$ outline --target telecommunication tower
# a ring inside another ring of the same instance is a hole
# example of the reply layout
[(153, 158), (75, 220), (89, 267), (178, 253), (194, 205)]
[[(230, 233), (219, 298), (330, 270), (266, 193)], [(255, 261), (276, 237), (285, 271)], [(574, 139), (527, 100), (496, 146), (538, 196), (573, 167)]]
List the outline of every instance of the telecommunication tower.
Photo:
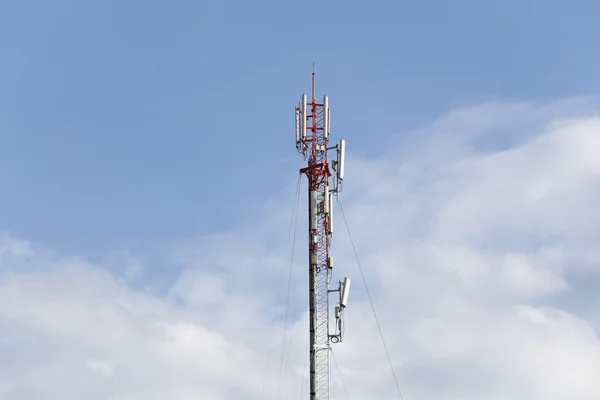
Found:
[[(323, 96), (322, 102), (318, 103), (315, 97), (315, 74), (313, 70), (312, 77), (312, 92), (310, 102), (304, 93), (295, 109), (296, 125), (296, 148), (304, 157), (308, 165), (299, 171), (308, 177), (309, 283), (309, 341), (310, 363), (310, 400), (328, 400), (330, 388), (330, 344), (340, 342), (344, 332), (343, 314), (346, 307), (350, 285), (350, 277), (340, 281), (336, 289), (330, 289), (330, 284), (334, 262), (329, 253), (333, 230), (332, 221), (333, 201), (341, 192), (344, 176), (345, 142), (342, 138), (335, 146), (329, 147), (330, 115), (328, 96)], [(339, 301), (335, 308), (335, 328), (330, 332), (329, 307), (329, 295), (333, 292), (339, 293)], [(330, 161), (329, 153), (333, 149), (336, 158)]]

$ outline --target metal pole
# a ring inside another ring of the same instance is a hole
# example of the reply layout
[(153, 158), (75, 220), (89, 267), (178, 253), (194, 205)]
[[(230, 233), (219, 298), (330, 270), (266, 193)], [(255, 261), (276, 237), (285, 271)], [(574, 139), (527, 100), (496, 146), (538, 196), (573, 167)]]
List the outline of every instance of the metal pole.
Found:
[(308, 204), (309, 226), (309, 340), (310, 362), (310, 400), (317, 400), (317, 387), (316, 364), (316, 317), (317, 317), (315, 308), (316, 304), (316, 286), (317, 282), (315, 277), (316, 271), (316, 266), (314, 263), (314, 229), (317, 228), (313, 226), (315, 211), (312, 199), (311, 192), (313, 185), (312, 179), (313, 177), (311, 173), (308, 173)]

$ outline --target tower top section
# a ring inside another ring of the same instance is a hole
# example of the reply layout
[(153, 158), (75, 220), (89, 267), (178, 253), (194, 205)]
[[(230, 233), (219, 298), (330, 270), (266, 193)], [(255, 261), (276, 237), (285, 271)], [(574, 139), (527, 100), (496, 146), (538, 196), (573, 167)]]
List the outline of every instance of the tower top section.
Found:
[[(328, 180), (329, 176), (334, 176), (332, 192), (337, 193), (341, 190), (344, 177), (345, 157), (345, 140), (341, 139), (336, 145), (330, 147), (329, 143), (331, 114), (328, 96), (324, 94), (320, 103), (316, 100), (314, 63), (313, 66), (310, 100), (304, 92), (295, 110), (295, 141), (297, 150), (308, 160), (308, 168), (301, 172), (308, 172), (311, 167), (321, 169)], [(329, 160), (328, 150), (336, 150), (335, 160)]]

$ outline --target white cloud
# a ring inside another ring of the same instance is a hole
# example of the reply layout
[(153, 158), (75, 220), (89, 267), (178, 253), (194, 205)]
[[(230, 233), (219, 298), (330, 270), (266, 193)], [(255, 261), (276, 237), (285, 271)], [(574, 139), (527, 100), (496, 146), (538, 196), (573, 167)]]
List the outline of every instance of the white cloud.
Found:
[(99, 399), (114, 398), (140, 399), (177, 398), (229, 398), (232, 390), (242, 390), (255, 397), (258, 381), (263, 377), (254, 365), (255, 359), (261, 360), (260, 352), (251, 349), (236, 338), (239, 332), (215, 331), (202, 320), (202, 312), (194, 312), (184, 306), (176, 306), (169, 298), (161, 299), (146, 293), (135, 292), (98, 267), (79, 261), (59, 260), (49, 270), (32, 273), (4, 273), (0, 279), (0, 329), (8, 341), (0, 349), (4, 363), (0, 364), (0, 376), (4, 377), (6, 398), (19, 399), (35, 398), (41, 392), (51, 397)]
[(170, 293), (175, 296), (180, 297), (190, 304), (197, 306), (208, 305), (223, 302), (226, 298), (227, 294), (226, 281), (226, 277), (222, 275), (204, 273), (200, 270), (196, 269), (188, 269), (184, 271), (171, 288)]
[[(551, 103), (497, 103), (454, 111), (421, 129), (392, 139), (379, 159), (360, 159), (350, 145), (344, 205), (406, 399), (435, 399), (588, 400), (600, 398), (600, 344), (597, 321), (589, 301), (599, 299), (590, 286), (600, 282), (597, 240), (600, 236), (600, 213), (596, 204), (600, 188), (600, 120), (594, 116), (592, 99), (576, 99)], [(283, 259), (289, 213), (278, 206), (276, 214), (257, 215), (232, 232), (172, 243), (165, 267), (181, 271), (164, 294), (134, 288), (126, 282), (143, 280), (148, 271), (130, 252), (110, 259), (110, 270), (76, 259), (58, 257), (7, 235), (0, 237), (0, 372), (0, 396), (17, 400), (44, 397), (71, 399), (259, 399), (273, 314), (278, 313), (265, 399), (276, 399), (281, 356), (282, 296), (277, 307), (273, 304), (290, 261)], [(395, 390), (339, 212), (337, 212), (333, 251), (336, 257), (336, 279), (350, 274), (354, 279), (345, 340), (334, 348), (352, 398), (394, 399)], [(296, 249), (292, 294), (293, 342), (283, 398), (299, 397), (306, 351), (305, 246), (302, 224)], [(338, 397), (344, 396), (332, 365), (334, 391)], [(269, 199), (269, 205), (282, 204), (282, 199)]]
[(95, 360), (91, 359), (86, 362), (86, 364), (92, 371), (102, 373), (109, 374), (113, 372), (114, 370), (114, 365), (112, 362), (104, 360)]
[[(398, 369), (412, 398), (438, 398), (442, 395), (468, 399), (485, 398), (537, 399), (600, 398), (600, 387), (591, 376), (600, 372), (597, 364), (588, 362), (579, 380), (559, 379), (557, 372), (571, 364), (586, 362), (579, 359), (580, 335), (588, 334), (587, 349), (594, 354), (599, 343), (592, 329), (590, 315), (579, 315), (586, 308), (574, 301), (580, 288), (568, 278), (585, 270), (588, 279), (598, 281), (596, 241), (599, 231), (600, 214), (594, 200), (599, 189), (600, 121), (593, 117), (560, 119), (577, 113), (568, 107), (562, 111), (553, 103), (547, 107), (536, 105), (535, 120), (546, 112), (541, 124), (533, 124), (526, 107), (487, 106), (482, 116), (479, 108), (453, 113), (411, 137), (427, 146), (415, 146), (408, 159), (394, 160), (391, 154), (380, 168), (365, 160), (355, 161), (348, 176), (359, 175), (346, 207), (352, 221), (367, 264), (374, 267), (384, 287), (379, 294), (379, 307), (388, 312), (384, 314), (396, 359), (404, 363)], [(542, 328), (524, 324), (515, 306), (536, 310), (547, 303), (565, 307), (560, 321)], [(504, 116), (503, 125), (508, 133), (527, 125), (530, 131), (508, 149), (491, 152), (481, 141), (505, 139), (507, 132), (495, 138), (486, 137), (497, 130), (495, 114)], [(571, 335), (553, 335), (559, 323), (569, 325)], [(540, 334), (545, 337), (545, 346), (524, 346), (523, 342), (535, 342)], [(544, 365), (554, 362), (556, 372), (546, 372)], [(436, 385), (440, 390), (426, 388), (426, 384)], [(559, 354), (553, 351), (554, 346), (563, 349)], [(378, 183), (370, 186), (369, 179)]]

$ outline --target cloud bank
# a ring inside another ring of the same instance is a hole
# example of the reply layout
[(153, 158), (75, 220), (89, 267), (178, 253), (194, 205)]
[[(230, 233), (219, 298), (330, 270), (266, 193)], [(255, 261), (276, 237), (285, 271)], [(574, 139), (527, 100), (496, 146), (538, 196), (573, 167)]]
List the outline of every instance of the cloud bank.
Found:
[[(420, 129), (392, 137), (376, 159), (357, 157), (349, 141), (347, 178), (342, 200), (406, 400), (462, 399), (563, 400), (600, 399), (600, 351), (597, 286), (600, 282), (600, 210), (595, 201), (600, 197), (600, 117), (595, 115), (596, 99), (573, 99), (542, 103), (495, 103), (452, 111)], [(277, 399), (282, 348), (284, 300), (275, 298), (290, 264), (283, 257), (289, 216), (283, 213), (258, 215), (229, 232), (171, 243), (163, 248), (163, 267), (177, 272), (161, 293), (141, 285), (151, 272), (128, 257), (122, 272), (53, 252), (8, 234), (0, 238), (0, 397), (18, 400), (45, 398), (76, 399), (260, 399), (270, 339), (274, 337), (263, 399)], [(345, 340), (333, 348), (342, 374), (332, 365), (332, 390), (336, 398), (345, 398), (342, 380), (352, 398), (394, 399), (398, 398), (339, 210), (336, 215), (333, 253), (336, 257), (336, 279), (350, 274), (354, 279)], [(300, 224), (294, 265), (290, 317), (286, 339), (291, 341), (282, 398), (300, 398), (306, 352), (304, 225)], [(289, 203), (286, 192), (272, 202)]]

